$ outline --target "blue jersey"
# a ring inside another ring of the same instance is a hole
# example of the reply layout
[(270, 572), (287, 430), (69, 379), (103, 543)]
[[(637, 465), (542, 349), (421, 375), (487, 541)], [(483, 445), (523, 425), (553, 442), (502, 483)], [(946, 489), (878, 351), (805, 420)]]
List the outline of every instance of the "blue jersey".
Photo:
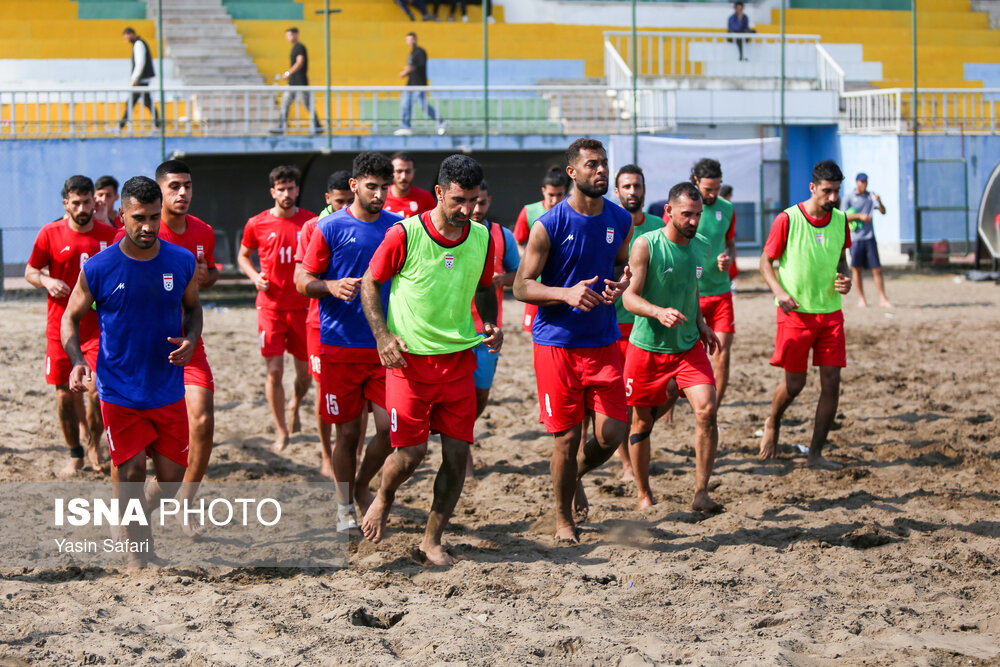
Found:
[[(603, 212), (595, 216), (584, 216), (575, 211), (566, 198), (535, 221), (543, 225), (549, 238), (550, 249), (539, 279), (543, 284), (553, 287), (569, 287), (598, 275), (598, 280), (591, 288), (600, 294), (605, 288), (604, 279), (615, 280), (614, 269), (615, 259), (632, 227), (631, 215), (620, 206), (605, 199)], [(620, 337), (614, 305), (600, 305), (587, 312), (563, 303), (549, 306), (540, 306), (532, 327), (533, 341), (538, 344), (566, 348), (599, 347), (615, 343)]]
[[(325, 271), (317, 275), (322, 280), (332, 280), (349, 277), (359, 278), (364, 275), (376, 250), (382, 242), (388, 229), (403, 218), (393, 213), (383, 210), (375, 222), (369, 223), (358, 220), (345, 208), (322, 219), (317, 223), (317, 230), (325, 241), (329, 251), (329, 262)], [(349, 302), (330, 295), (319, 299), (321, 340), (322, 344), (342, 347), (375, 349), (377, 346), (362, 309), (360, 296)], [(383, 316), (387, 316), (391, 281), (386, 281), (381, 288)]]
[(153, 409), (174, 403), (184, 398), (184, 368), (170, 363), (168, 355), (178, 347), (166, 339), (182, 336), (183, 294), (195, 271), (195, 257), (185, 248), (160, 240), (160, 248), (156, 257), (147, 261), (140, 261), (127, 257), (117, 243), (89, 259), (82, 269), (95, 301), (101, 330), (96, 374), (99, 397), (106, 402), (132, 409)]

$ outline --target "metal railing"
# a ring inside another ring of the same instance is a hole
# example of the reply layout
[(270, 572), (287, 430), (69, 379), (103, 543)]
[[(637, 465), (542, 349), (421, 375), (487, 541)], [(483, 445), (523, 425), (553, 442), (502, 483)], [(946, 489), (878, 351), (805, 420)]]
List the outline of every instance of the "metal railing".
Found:
[[(1000, 89), (947, 89), (917, 88), (916, 111), (918, 128), (921, 133), (944, 133), (955, 132), (993, 134), (997, 132), (1000, 118)], [(847, 92), (842, 95), (844, 109), (840, 127), (842, 132), (861, 133), (902, 133), (912, 131), (913, 125), (914, 98), (912, 89), (893, 88), (876, 90)]]

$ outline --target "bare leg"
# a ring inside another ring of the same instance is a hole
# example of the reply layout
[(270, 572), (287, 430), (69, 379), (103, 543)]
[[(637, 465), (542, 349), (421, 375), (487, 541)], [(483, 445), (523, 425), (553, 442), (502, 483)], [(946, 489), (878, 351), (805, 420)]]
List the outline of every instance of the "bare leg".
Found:
[(319, 436), (321, 451), (321, 467), (320, 474), (333, 480), (334, 474), (332, 460), (332, 446), (331, 442), (332, 428), (332, 424), (325, 423), (322, 418), (323, 404), (321, 400), (317, 397), (316, 406), (316, 411), (317, 429)]
[(729, 332), (716, 332), (721, 344), (721, 346), (712, 357), (714, 372), (716, 383), (717, 399), (716, 404), (721, 405), (728, 385), (730, 370), (730, 355), (734, 334)]
[[(491, 389), (489, 388), (482, 389), (477, 387), (475, 388), (476, 398), (476, 420), (480, 417), (484, 411), (488, 403)], [(475, 470), (472, 452), (470, 447), (467, 459), (466, 477), (475, 477)]]
[(312, 378), (309, 372), (308, 360), (304, 359), (293, 359), (296, 375), (293, 389), (293, 397), (289, 400), (288, 409), (288, 422), (290, 433), (297, 433), (301, 431), (301, 422), (299, 412), (300, 405), (311, 385)]
[[(112, 466), (111, 475), (114, 497), (118, 499), (122, 507), (137, 499), (141, 504), (147, 525), (143, 526), (133, 522), (117, 530), (116, 541), (143, 543), (148, 546), (151, 542), (150, 520), (144, 485), (146, 474), (146, 455), (144, 449), (132, 458), (118, 466)], [(126, 551), (126, 566), (131, 571), (144, 567), (147, 562), (147, 553)]]
[(285, 398), (283, 382), (284, 356), (279, 356), (265, 358), (267, 373), (265, 389), (266, 396), (275, 425), (275, 440), (272, 450), (280, 453), (289, 443), (289, 434), (284, 410)]
[(426, 455), (427, 443), (406, 447), (395, 448), (386, 459), (382, 469), (382, 478), (380, 487), (362, 522), (362, 531), (365, 537), (376, 544), (384, 537), (389, 514), (397, 490), (413, 473)]
[[(636, 480), (633, 463), (630, 454), (629, 443), (626, 439), (617, 449), (617, 455), (622, 465), (622, 471), (621, 480), (627, 482)], [(627, 428), (631, 429), (631, 425), (634, 417), (633, 412), (633, 408), (629, 406), (626, 419)]]
[(356, 445), (361, 419), (360, 415), (356, 418), (348, 422), (335, 425), (335, 437), (332, 454), (334, 478), (337, 483), (337, 503), (346, 505), (351, 503), (354, 496), (354, 487), (357, 462), (356, 455)]
[(59, 477), (65, 478), (73, 475), (85, 466), (81, 452), (80, 435), (80, 422), (78, 416), (76, 394), (69, 391), (68, 385), (56, 385), (57, 413), (64, 439), (69, 450), (70, 457), (65, 465), (58, 473)]
[(389, 431), (389, 417), (384, 408), (375, 405), (372, 414), (375, 421), (376, 432), (367, 446), (358, 468), (354, 489), (354, 497), (362, 514), (365, 514), (374, 500), (374, 497), (369, 488), (370, 482), (382, 467), (391, 450)]
[(85, 446), (86, 452), (92, 467), (96, 471), (108, 472), (108, 470), (100, 449), (100, 441), (105, 429), (100, 408), (100, 401), (96, 389), (96, 381), (87, 389), (85, 401), (85, 411), (88, 428), (88, 440)]
[(893, 308), (893, 306), (887, 297), (885, 293), (883, 272), (881, 268), (872, 268), (873, 279), (879, 298), (880, 306), (886, 308)]
[(556, 507), (556, 537), (560, 540), (578, 542), (572, 508), (572, 504), (577, 485), (577, 455), (580, 448), (580, 439), (582, 435), (582, 423), (574, 427), (554, 434), (554, 446), (550, 466), (550, 472), (553, 484)]
[(759, 458), (765, 460), (777, 458), (781, 419), (784, 413), (805, 386), (807, 376), (806, 372), (798, 373), (791, 373), (786, 371), (783, 380), (776, 389), (773, 396), (770, 414), (764, 425), (764, 434), (761, 441)]
[(696, 481), (694, 497), (691, 506), (694, 511), (717, 512), (723, 509), (722, 505), (712, 500), (709, 495), (709, 482), (714, 465), (718, 442), (716, 391), (714, 385), (706, 384), (686, 388), (685, 393), (694, 411), (697, 421), (694, 442), (696, 457)]
[(365, 409), (362, 413), (358, 440), (356, 444), (356, 459), (360, 461), (364, 453), (367, 432), (369, 415), (368, 407), (373, 405), (370, 401), (366, 401)]
[[(185, 399), (188, 413), (189, 437), (188, 467), (183, 474), (183, 487), (179, 498), (183, 506), (184, 501), (193, 501), (198, 489), (198, 485), (204, 477), (212, 453), (214, 434), (214, 392), (205, 386), (185, 385)], [(189, 537), (195, 538), (203, 532), (201, 526), (189, 522), (182, 512), (180, 517), (184, 533)]]
[(808, 467), (831, 470), (841, 469), (842, 465), (825, 459), (822, 455), (822, 449), (826, 442), (827, 436), (835, 418), (839, 402), (840, 368), (831, 366), (820, 366), (820, 372), (821, 390), (816, 412), (813, 434), (808, 457)]
[(650, 443), (650, 437), (657, 417), (666, 414), (673, 406), (678, 395), (674, 392), (671, 398), (669, 395), (667, 401), (659, 406), (653, 407), (642, 406), (632, 407), (633, 415), (628, 442), (628, 448), (632, 463), (638, 492), (638, 509), (643, 509), (655, 504), (649, 481)]
[(867, 306), (867, 303), (864, 294), (862, 271), (856, 267), (852, 267), (852, 278), (853, 286), (856, 288), (858, 296), (858, 306), (863, 308)]
[(471, 444), (442, 434), (442, 463), (434, 482), (434, 497), (423, 540), (420, 549), (434, 565), (447, 566), (454, 564), (455, 560), (442, 546), (443, 532), (453, 514), (464, 486), (467, 455)]

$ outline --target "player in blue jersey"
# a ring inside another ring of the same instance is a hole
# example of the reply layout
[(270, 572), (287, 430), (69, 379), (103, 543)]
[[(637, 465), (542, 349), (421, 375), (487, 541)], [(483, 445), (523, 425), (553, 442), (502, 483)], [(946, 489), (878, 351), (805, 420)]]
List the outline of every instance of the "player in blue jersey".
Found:
[[(588, 510), (581, 480), (583, 474), (606, 462), (626, 437), (626, 399), (617, 341), (621, 337), (613, 304), (629, 284), (628, 253), (633, 221), (628, 211), (604, 198), (608, 190), (609, 174), (606, 150), (598, 140), (580, 138), (567, 149), (567, 173), (576, 186), (568, 197), (541, 216), (532, 227), (513, 288), (517, 299), (540, 307), (532, 327), (535, 369), (540, 403), (540, 420), (556, 440), (550, 466), (556, 501), (556, 539), (579, 543), (573, 512), (574, 498), (577, 511), (584, 513)], [(585, 417), (593, 413), (595, 438), (583, 443)]]
[[(336, 433), (332, 454), (334, 479), (338, 484), (338, 531), (357, 530), (354, 503), (356, 497), (364, 514), (372, 500), (369, 484), (389, 453), (389, 418), (385, 408), (385, 369), (381, 363), (374, 338), (368, 326), (358, 298), (361, 280), (375, 251), (384, 239), (386, 231), (402, 218), (382, 209), (394, 174), (392, 164), (386, 156), (376, 152), (363, 152), (354, 159), (350, 186), (355, 195), (352, 205), (320, 220), (303, 257), (302, 270), (296, 277), (297, 290), (303, 295), (320, 300), (321, 380), (320, 399), (324, 421), (334, 424)], [(373, 405), (376, 433), (369, 445), (359, 471), (357, 463), (357, 446), (368, 402)], [(387, 310), (391, 281), (383, 285), (382, 303)]]
[[(79, 324), (95, 302), (101, 329), (97, 384), (112, 460), (112, 480), (116, 496), (126, 506), (133, 498), (148, 502), (143, 488), (146, 477), (147, 454), (152, 458), (160, 491), (172, 497), (183, 478), (187, 464), (189, 436), (183, 367), (192, 360), (202, 329), (202, 312), (195, 275), (196, 259), (188, 250), (159, 239), (162, 194), (157, 182), (145, 177), (136, 177), (126, 182), (121, 191), (121, 214), (126, 236), (118, 243), (88, 259), (73, 290), (61, 326), (62, 342), (73, 365), (69, 382), (72, 391), (83, 391), (94, 370), (88, 366), (80, 347)], [(140, 551), (127, 550), (129, 566), (143, 566), (152, 554), (150, 527), (132, 525), (123, 526), (117, 538), (139, 547)]]

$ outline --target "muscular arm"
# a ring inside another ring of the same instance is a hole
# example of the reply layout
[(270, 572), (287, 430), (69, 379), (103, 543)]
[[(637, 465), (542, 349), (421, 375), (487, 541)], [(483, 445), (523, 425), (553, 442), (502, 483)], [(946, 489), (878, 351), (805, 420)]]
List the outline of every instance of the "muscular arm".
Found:
[(63, 281), (52, 277), (33, 267), (29, 263), (25, 270), (25, 278), (28, 283), (37, 288), (44, 289), (54, 298), (65, 297), (71, 293), (71, 288)]
[(306, 271), (300, 263), (296, 263), (294, 277), (295, 285), (298, 292), (307, 297), (317, 299), (332, 295), (347, 302), (353, 300), (357, 294), (360, 287), (361, 279), (348, 277), (339, 279), (329, 280), (320, 279), (317, 274)]
[(483, 323), (496, 324), (498, 309), (498, 304), (495, 290), (491, 287), (477, 287), (474, 297), (474, 302), (481, 319)]
[[(218, 280), (220, 273), (217, 267), (208, 268), (203, 262), (199, 263), (198, 282), (198, 287), (205, 289), (211, 288)], [(202, 271), (202, 266), (206, 267)]]
[(837, 272), (844, 275), (848, 275), (850, 271), (847, 261), (846, 254), (847, 256), (846, 249), (844, 249), (838, 262), (837, 268)]
[(74, 367), (81, 365), (86, 366), (86, 361), (81, 349), (79, 323), (90, 309), (93, 298), (86, 280), (85, 275), (81, 270), (77, 283), (72, 292), (61, 322), (60, 331), (61, 341), (71, 362)]
[(237, 263), (242, 272), (247, 276), (259, 291), (266, 291), (268, 286), (267, 280), (256, 269), (253, 264), (251, 257), (253, 250), (241, 244), (237, 259)]
[(514, 280), (513, 289), (515, 297), (522, 302), (543, 306), (559, 304), (565, 301), (565, 289), (547, 286), (536, 280), (545, 264), (550, 248), (550, 242), (547, 232), (542, 224), (535, 224), (531, 228), (521, 261)]
[(389, 368), (397, 368), (405, 366), (406, 362), (401, 353), (408, 350), (403, 340), (389, 331), (383, 312), (381, 293), (382, 283), (375, 280), (369, 268), (361, 280), (361, 294), (362, 308), (370, 328), (376, 341), (378, 352), (383, 365)]
[(183, 316), (183, 329), (185, 336), (190, 342), (193, 347), (201, 337), (203, 328), (203, 311), (201, 306), (198, 286), (195, 280), (191, 280), (186, 287), (182, 298)]
[(640, 237), (633, 245), (629, 261), (629, 265), (632, 275), (630, 284), (622, 296), (623, 304), (628, 311), (638, 316), (647, 317), (655, 319), (658, 308), (641, 296), (648, 271), (649, 257), (648, 241)]
[(288, 74), (294, 73), (300, 70), (304, 66), (305, 60), (303, 55), (299, 54), (294, 62), (291, 67), (287, 70)]

